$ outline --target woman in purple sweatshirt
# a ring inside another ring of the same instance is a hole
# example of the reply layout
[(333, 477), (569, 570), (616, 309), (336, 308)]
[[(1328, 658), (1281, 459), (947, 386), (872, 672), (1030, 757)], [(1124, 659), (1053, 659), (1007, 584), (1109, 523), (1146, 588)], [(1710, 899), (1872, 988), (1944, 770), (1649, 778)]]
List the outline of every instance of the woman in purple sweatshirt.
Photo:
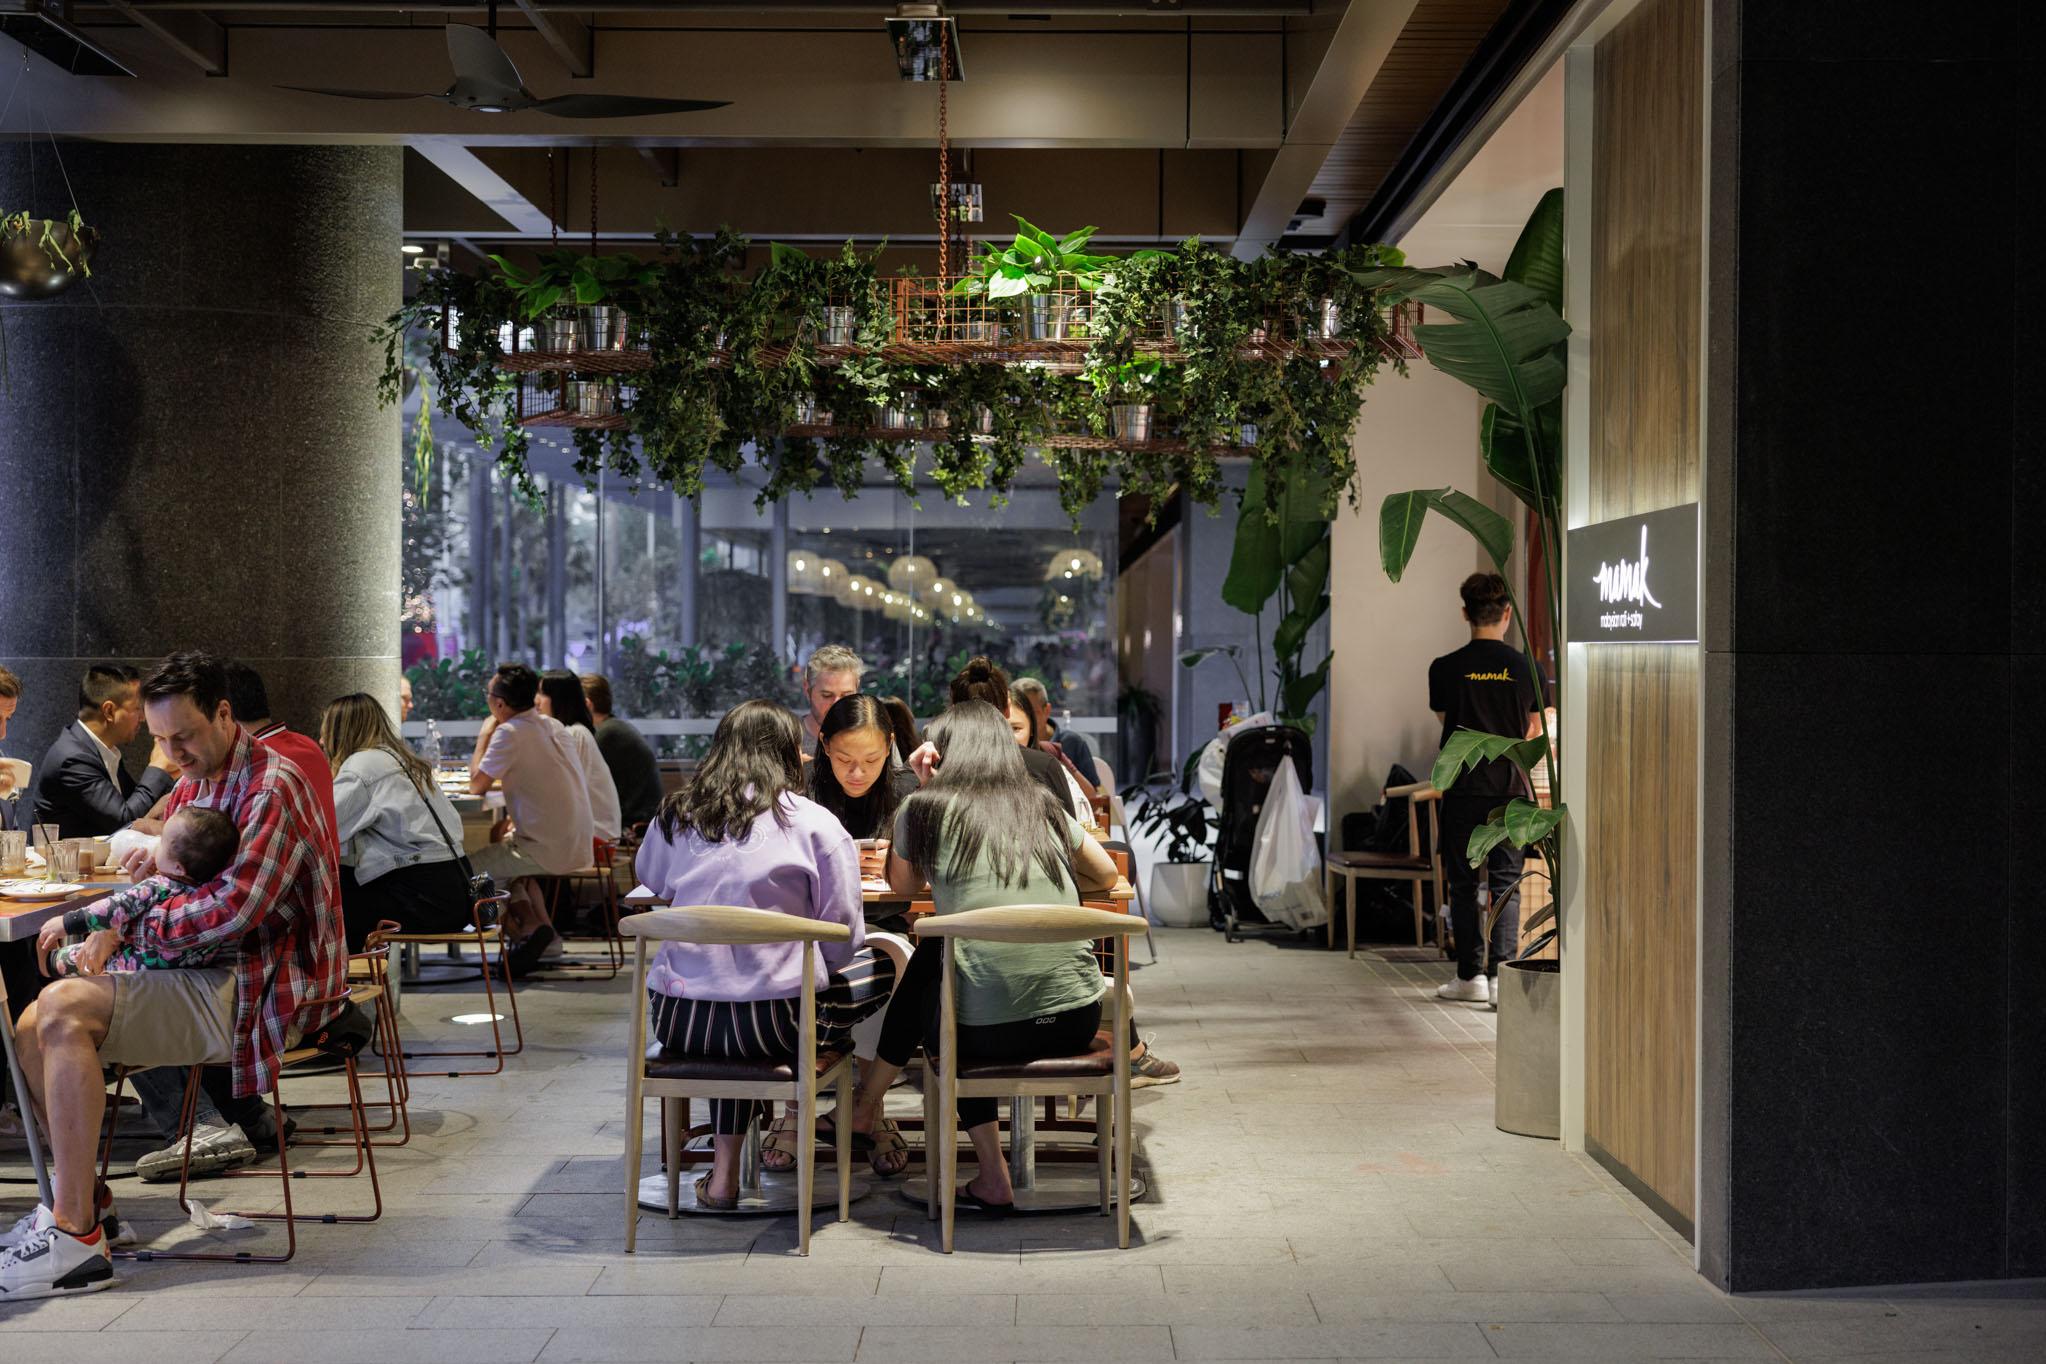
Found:
[[(858, 852), (836, 817), (803, 796), (802, 729), (793, 713), (770, 701), (752, 700), (725, 714), (693, 783), (664, 800), (634, 863), (638, 879), (673, 905), (745, 906), (849, 925), (850, 942), (818, 944), (816, 969), (818, 1050), (847, 1051), (852, 1027), (886, 1005), (898, 971), (894, 958), (866, 940)], [(792, 1060), (798, 1049), (802, 953), (801, 944), (715, 945), (664, 943), (648, 973), (652, 1033), (666, 1054), (752, 1060)], [(735, 1206), (740, 1148), (755, 1113), (752, 1100), (714, 1100), (713, 1171), (696, 1182), (697, 1199), (710, 1207)]]

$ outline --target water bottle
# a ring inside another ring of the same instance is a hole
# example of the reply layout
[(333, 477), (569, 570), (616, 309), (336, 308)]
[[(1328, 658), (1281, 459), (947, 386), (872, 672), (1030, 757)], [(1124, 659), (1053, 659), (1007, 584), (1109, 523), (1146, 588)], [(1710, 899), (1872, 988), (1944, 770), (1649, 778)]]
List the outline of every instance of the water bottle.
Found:
[(442, 761), (442, 740), (435, 720), (428, 719), (422, 755), (426, 762), (437, 772)]

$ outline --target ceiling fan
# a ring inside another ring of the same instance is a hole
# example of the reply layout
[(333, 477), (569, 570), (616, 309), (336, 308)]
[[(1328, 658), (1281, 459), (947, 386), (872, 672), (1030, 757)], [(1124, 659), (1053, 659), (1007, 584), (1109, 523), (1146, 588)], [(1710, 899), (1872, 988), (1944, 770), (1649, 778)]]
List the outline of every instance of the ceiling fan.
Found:
[(445, 29), (449, 59), (456, 77), (446, 91), (437, 94), (291, 86), (277, 88), (335, 97), (363, 100), (435, 99), (459, 109), (488, 114), (532, 111), (570, 118), (617, 118), (703, 111), (727, 106), (728, 101), (696, 100), (608, 94), (568, 94), (540, 100), (525, 89), (517, 69), (493, 38), (474, 26), (450, 24)]

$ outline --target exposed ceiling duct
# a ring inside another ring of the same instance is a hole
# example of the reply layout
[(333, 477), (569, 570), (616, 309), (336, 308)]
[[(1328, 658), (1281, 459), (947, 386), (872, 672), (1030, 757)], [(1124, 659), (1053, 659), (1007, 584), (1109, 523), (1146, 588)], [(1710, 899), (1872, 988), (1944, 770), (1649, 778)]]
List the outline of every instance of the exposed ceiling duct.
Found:
[(64, 20), (56, 10), (34, 0), (8, 0), (0, 6), (0, 32), (69, 74), (80, 76), (106, 76), (132, 78), (135, 73)]

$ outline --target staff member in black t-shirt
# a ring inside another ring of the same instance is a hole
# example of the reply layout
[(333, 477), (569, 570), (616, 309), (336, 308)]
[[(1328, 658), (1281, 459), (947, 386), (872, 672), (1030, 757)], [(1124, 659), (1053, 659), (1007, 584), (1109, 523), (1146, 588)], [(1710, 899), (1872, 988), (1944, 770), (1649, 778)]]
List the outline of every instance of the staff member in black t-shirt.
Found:
[[(1510, 959), (1518, 944), (1519, 912), (1518, 880), (1525, 858), (1523, 850), (1503, 843), (1492, 850), (1482, 868), (1470, 867), (1466, 851), (1472, 832), (1487, 821), (1492, 811), (1518, 795), (1528, 795), (1518, 768), (1501, 758), (1466, 771), (1442, 798), (1440, 814), (1441, 847), (1457, 959), (1457, 979), (1438, 988), (1437, 997), (1460, 1002), (1490, 1003), (1499, 961)], [(1429, 669), (1430, 706), (1442, 724), (1443, 744), (1460, 728), (1523, 739), (1541, 732), (1541, 715), (1532, 670), (1523, 652), (1502, 642), (1511, 624), (1510, 596), (1505, 580), (1497, 574), (1480, 573), (1469, 576), (1459, 588), (1472, 640), (1461, 649), (1434, 660)], [(1499, 909), (1491, 934), (1489, 959), (1482, 953), (1478, 893), (1481, 872)]]

